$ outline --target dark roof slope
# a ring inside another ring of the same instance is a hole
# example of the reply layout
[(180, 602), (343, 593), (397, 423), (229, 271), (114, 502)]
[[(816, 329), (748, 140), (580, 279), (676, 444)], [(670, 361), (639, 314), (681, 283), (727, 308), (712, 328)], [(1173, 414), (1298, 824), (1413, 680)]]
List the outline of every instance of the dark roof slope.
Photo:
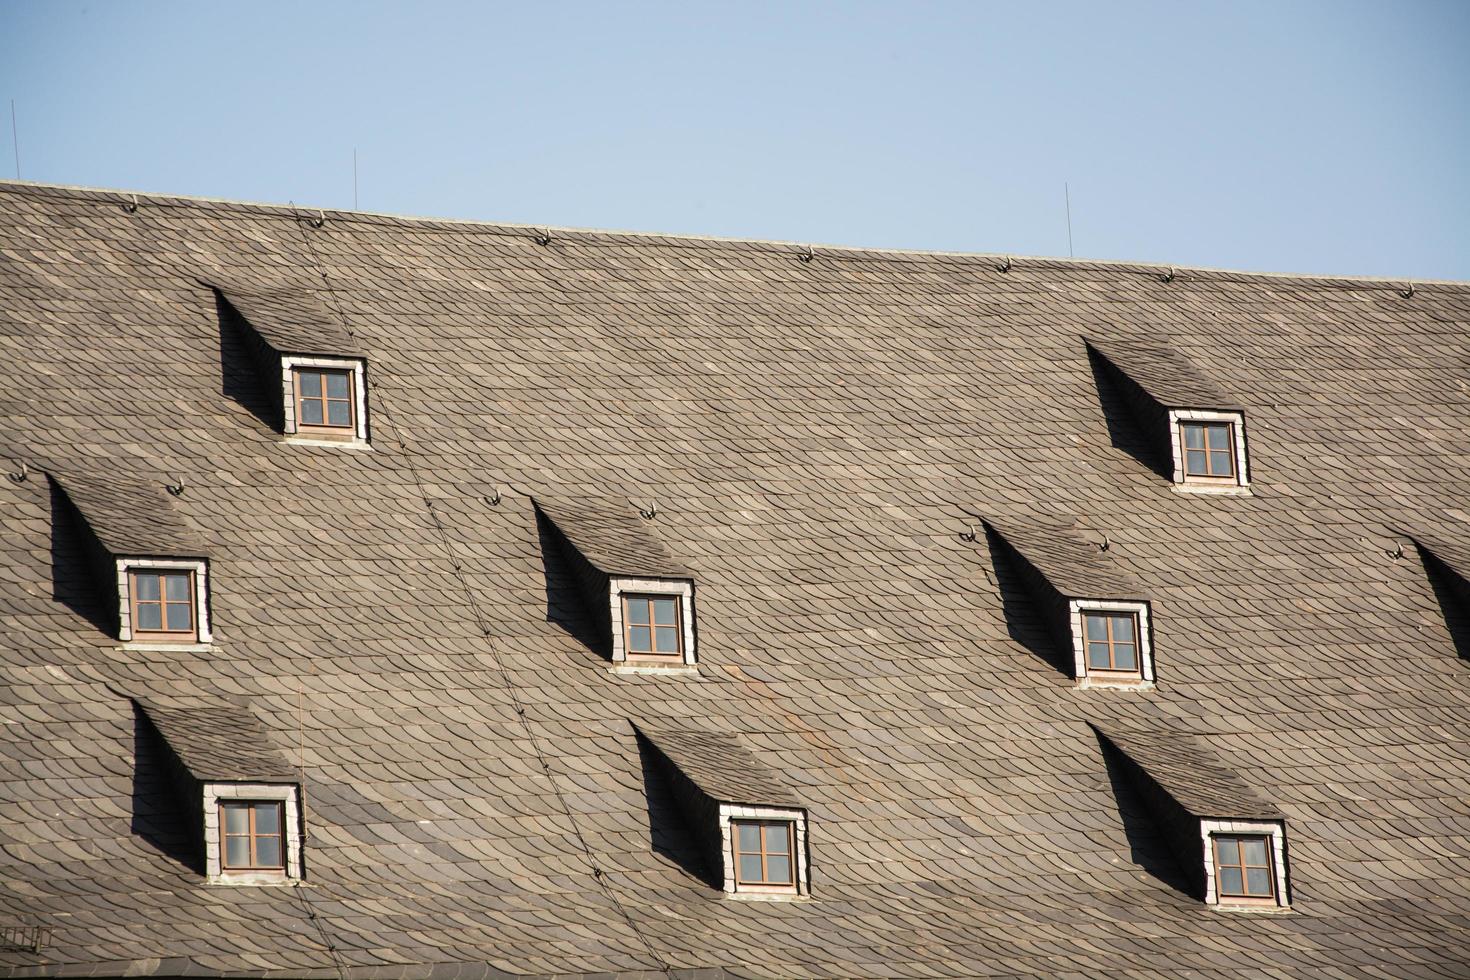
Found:
[(133, 698), (191, 776), (200, 781), (271, 782), (295, 782), (297, 775), (271, 743), (267, 733), (246, 704), (206, 696), (193, 699), (193, 703), (172, 703), (153, 698)]
[(733, 734), (708, 732), (681, 726), (646, 721), (635, 722), (635, 727), (675, 766), (709, 798), (722, 802), (793, 807), (801, 805), (790, 789), (768, 765), (764, 764)]
[(1090, 333), (1085, 341), (1161, 404), (1171, 408), (1217, 409), (1242, 411), (1245, 407), (1222, 390), (1218, 384), (1208, 378), (1187, 358), (1157, 337), (1148, 338), (1135, 336)]
[(103, 547), (115, 557), (142, 556), (208, 557), (208, 550), (200, 534), (188, 525), (161, 480), (147, 481), (139, 475), (122, 472), (118, 468), (78, 462), (49, 465), (48, 473), (80, 514)]
[(252, 287), (247, 284), (221, 282), (217, 276), (200, 280), (217, 290), (237, 313), (278, 353), (361, 356), (360, 348), (340, 320), (314, 292), (295, 286), (271, 289)]
[(1187, 812), (1195, 817), (1276, 820), (1284, 816), (1277, 808), (1263, 801), (1235, 771), (1225, 766), (1199, 739), (1181, 731), (1160, 730), (1140, 725), (1114, 722), (1093, 725), (1104, 737), (1133, 761)]
[(588, 562), (605, 574), (662, 578), (688, 578), (693, 574), (671, 555), (667, 547), (627, 501), (590, 498), (554, 498), (544, 493), (537, 493), (534, 503)]
[(1120, 567), (1117, 561), (1097, 543), (1084, 540), (1075, 524), (1050, 515), (1009, 516), (1002, 518), (976, 514), (989, 527), (1030, 563), (1063, 595), (1072, 598), (1107, 599), (1144, 599), (1140, 585)]
[[(123, 650), (54, 584), (76, 554), (52, 526), (47, 480), (0, 482), (0, 920), (51, 928), (42, 953), (0, 951), (9, 972), (382, 978), (480, 975), (662, 977), (660, 965), (747, 977), (1457, 976), (1470, 956), (1470, 680), (1420, 563), (1394, 560), (1388, 528), (1466, 525), (1470, 286), (1300, 278), (1182, 270), (1166, 284), (1151, 266), (988, 257), (818, 248), (808, 262), (794, 245), (594, 232), (553, 232), (549, 245), (527, 228), (328, 212), (320, 229), (289, 209), (139, 195), (28, 186), (0, 185), (0, 446), (32, 458), (122, 460), (189, 485), (172, 506), (211, 543), (211, 651)], [(307, 888), (212, 888), (135, 819), (137, 718), (123, 692), (186, 703), (203, 693), (241, 699), (304, 772)], [(1214, 915), (1155, 875), (1170, 855), (1120, 804), (1089, 720), (1112, 703), (1148, 705), (1203, 740), (1288, 818), (1293, 915)], [(990, 513), (1066, 513), (1110, 538), (1110, 553), (1155, 603), (1160, 685), (1150, 692), (1086, 691), (1022, 646), (968, 529), (967, 503)], [(679, 863), (679, 845), (653, 828), (642, 755), (628, 718), (674, 719), (699, 731), (734, 732), (786, 780), (809, 813), (810, 902), (730, 902)], [(548, 571), (531, 497), (657, 502), (656, 535), (699, 575), (697, 676), (620, 675), (548, 611)], [(250, 354), (197, 277), (207, 268), (266, 289), (325, 282), (370, 361), (371, 450), (286, 443), (252, 401)], [(1128, 451), (1079, 337), (1099, 324), (1130, 335), (1156, 333), (1250, 409), (1253, 496), (1175, 494)]]

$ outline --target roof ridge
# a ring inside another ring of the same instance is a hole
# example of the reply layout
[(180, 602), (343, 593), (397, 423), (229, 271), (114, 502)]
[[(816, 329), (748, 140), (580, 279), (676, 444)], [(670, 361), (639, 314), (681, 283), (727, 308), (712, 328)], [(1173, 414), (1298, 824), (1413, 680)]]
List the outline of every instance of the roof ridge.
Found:
[(1007, 272), (1014, 260), (1079, 269), (1106, 269), (1165, 276), (1170, 282), (1185, 274), (1235, 281), (1291, 282), (1300, 285), (1313, 284), (1320, 289), (1343, 283), (1349, 286), (1398, 289), (1409, 284), (1470, 290), (1470, 280), (1309, 273), (1271, 272), (1184, 265), (1158, 261), (1028, 255), (1006, 252), (984, 252), (868, 246), (670, 232), (547, 225), (477, 219), (428, 216), (273, 202), (8, 179), (0, 179), (0, 192), (25, 191), (57, 192), (59, 196), (119, 195), (121, 204), (145, 196), (154, 204), (215, 205), (236, 209), (292, 214), (332, 211), (337, 220), (380, 221), (475, 227), (502, 234), (517, 231), (537, 235), (553, 233), (589, 237), (633, 237), (672, 247), (685, 243), (723, 244), (788, 248), (805, 255), (814, 250), (857, 258), (869, 257), (945, 259), (1005, 262)]

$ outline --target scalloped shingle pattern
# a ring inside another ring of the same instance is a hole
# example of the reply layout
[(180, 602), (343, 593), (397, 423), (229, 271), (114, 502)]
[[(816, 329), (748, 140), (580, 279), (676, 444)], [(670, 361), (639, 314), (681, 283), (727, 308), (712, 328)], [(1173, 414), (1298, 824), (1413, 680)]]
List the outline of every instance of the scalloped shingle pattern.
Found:
[(535, 504), (575, 549), (592, 565), (606, 575), (681, 578), (693, 577), (688, 568), (674, 557), (666, 546), (630, 504), (613, 500), (554, 498), (539, 492), (535, 497)]
[(728, 803), (799, 807), (799, 801), (771, 767), (763, 762), (734, 734), (701, 731), (685, 727), (643, 721), (634, 724), (664, 757), (711, 799)]
[(1227, 394), (1186, 357), (1170, 345), (1148, 337), (1087, 333), (1086, 342), (1162, 405), (1173, 409), (1210, 409), (1243, 411), (1245, 406)]
[(1241, 776), (1221, 763), (1197, 737), (1175, 731), (1153, 729), (1140, 725), (1105, 724), (1093, 726), (1110, 742), (1145, 772), (1189, 814), (1199, 818), (1281, 819), (1282, 813), (1269, 803), (1262, 801)]
[(287, 763), (247, 705), (218, 698), (200, 697), (187, 704), (169, 703), (150, 698), (133, 699), (191, 776), (200, 781), (253, 781), (277, 783), (297, 781), (297, 774)]
[[(156, 479), (185, 478), (176, 507), (211, 542), (212, 650), (118, 650), (54, 573), (79, 557), (53, 528), (45, 480), (0, 481), (0, 922), (42, 922), (52, 931), (42, 952), (0, 951), (11, 974), (223, 973), (286, 977), (564, 976), (915, 977), (1458, 977), (1470, 958), (1470, 680), (1421, 562), (1394, 559), (1388, 527), (1467, 527), (1470, 286), (1423, 283), (1407, 299), (1393, 283), (1182, 271), (1166, 284), (1147, 266), (945, 255), (818, 248), (810, 262), (784, 244), (562, 231), (541, 245), (527, 228), (334, 213), (317, 229), (287, 208), (143, 197), (8, 184), (0, 192), (0, 436), (10, 452), (134, 462)], [(135, 712), (119, 691), (186, 702), (204, 692), (247, 702), (276, 748), (305, 772), (306, 888), (209, 888), (156, 833), (135, 829), (139, 806), (155, 797), (138, 768)], [(1108, 772), (1089, 719), (1146, 707), (1206, 744), (1288, 818), (1294, 912), (1269, 916), (1218, 914), (1179, 890), (1157, 828)], [(730, 902), (659, 847), (631, 717), (733, 733), (775, 765), (810, 814), (811, 901)], [(657, 536), (699, 574), (698, 675), (613, 675), (552, 604), (531, 495), (657, 502)], [(1098, 531), (1153, 604), (1160, 683), (1153, 691), (1084, 690), (1023, 647), (1030, 612), (998, 594), (985, 544), (961, 539), (977, 505), (992, 513), (1065, 513)], [(251, 359), (196, 276), (206, 266), (262, 288), (316, 291), (369, 357), (371, 450), (290, 444), (262, 420)], [(1250, 409), (1253, 495), (1184, 495), (1138, 459), (1125, 407), (1099, 394), (1082, 336), (1098, 326), (1159, 335)]]

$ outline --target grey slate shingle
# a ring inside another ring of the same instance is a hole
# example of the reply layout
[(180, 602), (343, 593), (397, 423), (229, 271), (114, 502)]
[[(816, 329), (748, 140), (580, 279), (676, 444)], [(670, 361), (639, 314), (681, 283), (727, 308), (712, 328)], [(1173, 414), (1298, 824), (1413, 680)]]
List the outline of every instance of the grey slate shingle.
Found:
[[(1470, 285), (1383, 282), (1184, 270), (1168, 284), (1150, 266), (992, 257), (819, 248), (808, 263), (790, 245), (565, 230), (543, 247), (526, 227), (332, 213), (315, 229), (289, 208), (225, 203), (114, 193), (0, 185), (0, 446), (34, 460), (123, 462), (156, 485), (179, 474), (190, 488), (171, 505), (211, 546), (212, 651), (127, 651), (58, 595), (53, 564), (76, 560), (53, 526), (47, 480), (0, 481), (0, 916), (54, 927), (44, 954), (0, 952), (8, 974), (226, 973), (243, 976), (659, 976), (658, 963), (743, 977), (1459, 977), (1470, 958), (1470, 679), (1421, 562), (1393, 560), (1390, 527), (1457, 528), (1466, 522)], [(185, 703), (206, 694), (242, 699), (276, 742), (304, 755), (308, 888), (206, 888), (146, 822), (133, 708), (116, 690)], [(1293, 915), (1212, 915), (1160, 877), (1171, 859), (1146, 821), (1122, 808), (1091, 727), (1103, 704), (1195, 735), (1288, 819)], [(809, 809), (813, 894), (808, 903), (727, 902), (679, 863), (678, 843), (656, 839), (632, 716), (741, 736)], [(1083, 691), (1017, 641), (982, 544), (960, 540), (970, 512), (1069, 514), (1113, 542), (1108, 553), (1151, 601), (1160, 684), (1150, 692)], [(698, 676), (610, 676), (605, 660), (548, 614), (548, 572), (531, 498), (657, 501), (651, 532), (699, 576)], [(374, 437), (370, 452), (288, 444), (260, 414), (250, 354), (220, 320), (201, 269), (268, 291), (326, 283), (367, 358)], [(1117, 334), (1158, 336), (1249, 409), (1253, 496), (1176, 494), (1126, 449), (1081, 340), (1103, 324)]]

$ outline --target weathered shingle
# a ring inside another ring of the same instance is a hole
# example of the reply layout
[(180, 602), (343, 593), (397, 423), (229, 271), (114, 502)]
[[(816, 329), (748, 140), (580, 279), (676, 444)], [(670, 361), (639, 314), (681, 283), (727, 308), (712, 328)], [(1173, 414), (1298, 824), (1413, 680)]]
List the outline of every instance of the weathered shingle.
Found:
[(768, 764), (763, 763), (735, 734), (701, 731), (690, 726), (640, 720), (634, 723), (638, 731), (653, 744), (664, 757), (712, 800), (729, 803), (796, 807), (801, 805), (791, 790)]
[(994, 516), (977, 513), (973, 514), (1036, 569), (1061, 594), (1069, 598), (1108, 599), (1143, 599), (1141, 587), (1099, 544), (1085, 540), (1076, 524), (1051, 515)]
[(65, 463), (50, 467), (49, 474), (105, 549), (114, 556), (208, 557), (209, 551), (201, 535), (191, 527), (175, 506), (163, 483), (146, 481), (138, 476), (95, 464)]
[(261, 338), (278, 353), (362, 357), (360, 347), (322, 297), (303, 287), (266, 288), (235, 282), (226, 282), (214, 277), (200, 280), (215, 289)]
[(246, 705), (213, 697), (194, 697), (185, 705), (156, 698), (134, 697), (134, 701), (193, 778), (200, 781), (269, 782), (295, 782), (298, 776), (272, 743), (263, 726)]
[(1092, 725), (1097, 731), (1152, 779), (1186, 812), (1200, 818), (1279, 820), (1284, 816), (1276, 807), (1262, 800), (1243, 778), (1225, 765), (1196, 737), (1185, 732), (1112, 721)]
[(535, 504), (572, 546), (593, 566), (606, 575), (663, 578), (690, 578), (692, 574), (670, 551), (632, 505), (624, 501), (589, 498), (558, 498), (542, 493), (536, 495)]
[(1155, 338), (1127, 335), (1089, 334), (1084, 341), (1162, 405), (1172, 409), (1205, 409), (1242, 411), (1245, 407), (1227, 394), (1179, 351)]

